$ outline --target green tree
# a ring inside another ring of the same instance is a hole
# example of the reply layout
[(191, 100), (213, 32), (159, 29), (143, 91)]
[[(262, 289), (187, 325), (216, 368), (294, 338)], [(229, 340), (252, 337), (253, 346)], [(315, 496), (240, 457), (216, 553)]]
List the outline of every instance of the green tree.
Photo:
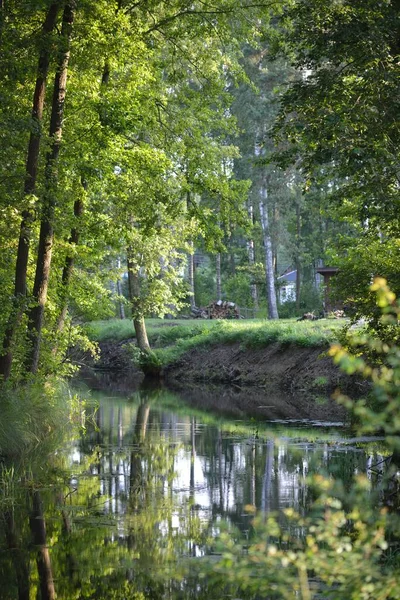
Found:
[[(352, 335), (351, 343), (357, 348), (358, 355), (351, 354), (339, 344), (332, 346), (330, 353), (338, 365), (349, 374), (358, 373), (372, 382), (372, 394), (367, 403), (365, 398), (353, 400), (338, 393), (336, 398), (357, 416), (357, 429), (359, 434), (370, 434), (379, 431), (384, 434), (389, 454), (383, 460), (386, 466), (378, 496), (374, 495), (371, 481), (365, 476), (356, 476), (350, 489), (345, 491), (342, 482), (317, 474), (310, 481), (316, 499), (311, 514), (304, 517), (290, 508), (284, 510), (282, 515), (260, 514), (253, 520), (254, 538), (249, 542), (227, 532), (222, 532), (218, 548), (220, 558), (201, 566), (199, 570), (206, 576), (212, 589), (223, 589), (224, 594), (254, 598), (266, 596), (273, 599), (290, 598), (296, 595), (306, 600), (317, 598), (387, 600), (399, 597), (397, 582), (399, 571), (398, 551), (399, 527), (399, 493), (398, 472), (400, 443), (398, 409), (400, 386), (400, 347), (394, 343), (389, 343), (370, 333), (360, 332)], [(394, 329), (398, 327), (400, 315), (400, 303), (383, 278), (377, 278), (370, 289), (380, 310), (383, 327)], [(248, 505), (249, 514), (255, 514), (255, 506)]]
[[(61, 2), (53, 2), (49, 6), (42, 25), (40, 36), (36, 43), (39, 53), (36, 82), (33, 97), (29, 139), (23, 193), (23, 207), (16, 261), (14, 291), (11, 312), (3, 339), (3, 351), (0, 357), (0, 373), (6, 380), (9, 376), (12, 362), (12, 345), (14, 336), (23, 312), (27, 295), (27, 274), (32, 224), (34, 217), (34, 208), (32, 204), (32, 198), (36, 189), (43, 114), (46, 90), (46, 86), (51, 56), (54, 52), (53, 41), (53, 35)], [(2, 17), (2, 24), (7, 21), (18, 23), (18, 19), (22, 19), (14, 7), (7, 4), (7, 7), (1, 7)], [(9, 104), (11, 98), (6, 96), (7, 100), (3, 112), (3, 119), (7, 122), (11, 117), (9, 111), (14, 109), (13, 104)], [(10, 59), (6, 52), (6, 58), (3, 65), (3, 73), (11, 69)], [(5, 33), (11, 35), (16, 35), (15, 28), (7, 27)], [(3, 44), (11, 44), (11, 40), (6, 40), (2, 37)]]
[[(374, 314), (374, 303), (365, 303), (365, 297), (369, 297), (368, 289), (372, 275), (386, 275), (396, 293), (400, 287), (398, 277), (392, 266), (392, 260), (398, 261), (398, 165), (396, 149), (399, 143), (397, 122), (398, 48), (399, 31), (398, 2), (392, 1), (383, 3), (365, 2), (361, 5), (348, 2), (333, 3), (317, 0), (312, 2), (297, 1), (287, 7), (281, 20), (282, 46), (301, 76), (285, 93), (276, 131), (278, 141), (288, 145), (281, 156), (281, 164), (295, 163), (300, 169), (307, 187), (312, 190), (325, 189), (329, 216), (341, 223), (343, 236), (339, 243), (332, 243), (332, 255), (341, 269), (338, 279), (342, 296), (351, 298), (359, 314)], [(386, 246), (388, 259), (385, 265), (375, 254), (378, 239)]]
[[(249, 217), (253, 224), (252, 238), (248, 243), (249, 260), (250, 266), (261, 259), (265, 266), (265, 285), (269, 318), (277, 318), (278, 314), (275, 283), (278, 250), (281, 246), (287, 231), (287, 222), (286, 215), (292, 210), (289, 189), (295, 187), (291, 174), (278, 169), (268, 162), (275, 145), (270, 135), (279, 107), (279, 100), (282, 85), (293, 77), (293, 70), (283, 61), (273, 62), (269, 45), (265, 41), (254, 47), (249, 46), (244, 47), (243, 65), (248, 79), (232, 92), (235, 98), (232, 109), (238, 120), (238, 126), (241, 132), (238, 142), (241, 155), (235, 162), (235, 169), (238, 175), (247, 177), (253, 182), (247, 202)], [(253, 285), (252, 294), (256, 299), (256, 292)], [(258, 248), (261, 242), (262, 249)]]
[[(67, 343), (60, 341), (73, 331), (66, 304), (79, 306), (79, 291), (86, 272), (90, 274), (87, 288), (101, 282), (95, 275), (104, 256), (125, 253), (132, 221), (140, 224), (140, 232), (154, 231), (163, 224), (158, 215), (167, 206), (190, 224), (196, 219), (197, 234), (218, 245), (222, 235), (218, 223), (234, 224), (246, 188), (234, 178), (229, 166), (237, 151), (227, 138), (233, 130), (226, 81), (239, 75), (240, 37), (258, 35), (254, 28), (269, 20), (269, 3), (222, 1), (216, 8), (212, 2), (128, 2), (62, 2), (20, 3), (9, 1), (2, 8), (2, 92), (1, 117), (6, 127), (1, 152), (13, 150), (2, 165), (0, 181), (3, 213), (11, 226), (0, 231), (7, 251), (1, 320), (5, 379), (9, 376), (13, 359), (15, 378), (23, 368), (34, 373), (56, 363)], [(109, 196), (118, 168), (129, 162), (130, 184), (137, 189)], [(30, 136), (36, 152), (25, 167), (25, 154)], [(153, 200), (146, 203), (145, 188), (157, 170), (151, 194)], [(45, 92), (45, 83), (54, 74), (54, 98)], [(38, 154), (38, 145), (48, 127), (45, 152)], [(12, 263), (17, 254), (17, 277), (12, 291)], [(20, 321), (19, 304), (27, 305), (26, 316)], [(121, 213), (130, 216), (126, 223), (114, 221)], [(37, 87), (32, 113), (31, 99), (35, 78)], [(82, 305), (87, 305), (87, 290), (83, 290)], [(159, 172), (151, 160), (162, 163)], [(202, 194), (203, 204), (192, 199)]]

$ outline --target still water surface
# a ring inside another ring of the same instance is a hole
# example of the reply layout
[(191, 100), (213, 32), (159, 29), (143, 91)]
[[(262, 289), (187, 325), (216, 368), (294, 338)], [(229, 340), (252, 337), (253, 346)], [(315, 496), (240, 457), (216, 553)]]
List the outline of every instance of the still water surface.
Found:
[(49, 460), (6, 466), (2, 478), (11, 483), (3, 488), (0, 557), (0, 599), (36, 599), (39, 587), (44, 600), (56, 592), (59, 599), (130, 598), (134, 599), (197, 598), (196, 584), (178, 580), (176, 563), (188, 557), (193, 560), (213, 551), (213, 541), (223, 526), (238, 528), (246, 538), (251, 537), (251, 518), (245, 510), (249, 504), (267, 513), (291, 506), (304, 515), (313, 499), (306, 477), (317, 472), (340, 478), (347, 486), (355, 473), (371, 474), (370, 467), (381, 462), (379, 440), (359, 440), (350, 436), (341, 423), (227, 420), (188, 408), (171, 391), (145, 391), (122, 395), (93, 392), (97, 407), (94, 411), (88, 408), (84, 429), (64, 443)]

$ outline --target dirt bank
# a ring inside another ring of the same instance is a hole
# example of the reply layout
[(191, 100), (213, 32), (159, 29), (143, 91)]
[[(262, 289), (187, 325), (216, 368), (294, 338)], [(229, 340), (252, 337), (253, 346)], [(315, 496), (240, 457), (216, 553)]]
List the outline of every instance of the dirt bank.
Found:
[(197, 348), (186, 354), (178, 361), (164, 369), (164, 377), (166, 381), (175, 382), (229, 383), (238, 387), (253, 386), (265, 389), (278, 389), (292, 394), (309, 396), (330, 395), (338, 386), (346, 393), (360, 394), (364, 391), (362, 383), (342, 373), (327, 355), (327, 348), (308, 348), (275, 344), (259, 349), (245, 349), (239, 344), (204, 348)]
[[(275, 344), (259, 349), (245, 349), (239, 344), (197, 348), (187, 353), (174, 363), (162, 370), (162, 384), (179, 393), (189, 405), (199, 409), (217, 411), (235, 418), (240, 418), (246, 415), (270, 419), (304, 419), (342, 421), (346, 418), (344, 409), (331, 399), (332, 393), (338, 388), (354, 397), (364, 394), (367, 390), (365, 383), (343, 374), (327, 355), (328, 348), (308, 348)], [(93, 369), (90, 386), (103, 388), (105, 374), (111, 388), (132, 389), (143, 385), (143, 373), (134, 365), (126, 342), (115, 343), (107, 342), (100, 344), (100, 361), (87, 365)], [(101, 373), (98, 383), (96, 372)]]

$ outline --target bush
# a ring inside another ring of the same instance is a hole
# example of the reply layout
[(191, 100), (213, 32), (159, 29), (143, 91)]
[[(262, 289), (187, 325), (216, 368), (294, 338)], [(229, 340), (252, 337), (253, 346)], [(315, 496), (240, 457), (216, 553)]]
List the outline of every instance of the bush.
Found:
[(76, 395), (72, 393), (63, 381), (55, 378), (48, 378), (45, 383), (39, 380), (14, 389), (4, 383), (0, 390), (0, 405), (1, 409), (0, 430), (0, 456), (22, 457), (30, 453), (40, 445), (45, 454), (47, 447), (49, 452), (54, 450), (68, 429), (76, 420), (76, 416), (84, 407), (84, 403), (80, 401)]
[[(391, 463), (385, 460), (387, 466), (379, 490), (373, 490), (371, 480), (364, 474), (356, 477), (350, 490), (344, 490), (342, 483), (319, 475), (311, 479), (315, 500), (310, 516), (304, 517), (288, 508), (279, 515), (259, 514), (252, 523), (253, 535), (251, 542), (241, 539), (239, 532), (222, 532), (212, 560), (204, 560), (198, 568), (200, 576), (208, 578), (210, 598), (217, 590), (220, 597), (279, 600), (297, 597), (307, 600), (329, 598), (336, 600), (394, 600), (400, 598), (398, 583), (400, 572), (400, 524), (398, 514), (400, 503), (398, 476), (400, 465), (400, 347), (393, 343), (384, 342), (368, 330), (354, 335), (349, 341), (358, 352), (351, 354), (340, 344), (333, 345), (330, 352), (337, 364), (349, 374), (359, 373), (372, 380), (376, 403), (368, 407), (363, 399), (354, 400), (338, 394), (338, 400), (359, 417), (359, 434), (380, 432), (385, 434), (388, 450), (392, 455)], [(377, 279), (371, 287), (376, 296), (381, 313), (380, 322), (386, 327), (400, 326), (400, 304), (382, 279)], [(372, 351), (381, 358), (380, 362), (371, 364), (368, 358)], [(254, 506), (249, 506), (247, 511), (254, 512)]]
[(242, 307), (253, 307), (253, 301), (251, 296), (250, 279), (246, 273), (240, 272), (227, 278), (224, 284), (225, 299), (233, 302)]
[(210, 268), (196, 268), (194, 276), (195, 297), (197, 306), (206, 306), (216, 299), (216, 292), (215, 271)]

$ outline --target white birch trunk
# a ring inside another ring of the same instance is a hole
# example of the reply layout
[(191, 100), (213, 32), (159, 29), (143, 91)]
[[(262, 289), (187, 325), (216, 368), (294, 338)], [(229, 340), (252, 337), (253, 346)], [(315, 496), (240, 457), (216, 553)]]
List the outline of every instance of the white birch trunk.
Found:
[(272, 244), (269, 225), (268, 206), (268, 193), (264, 173), (263, 175), (260, 188), (260, 195), (259, 206), (261, 223), (263, 235), (263, 239), (265, 258), (266, 281), (268, 308), (268, 319), (279, 319), (277, 304), (275, 284), (274, 276)]
[[(124, 305), (122, 301), (119, 301), (119, 309), (120, 319), (125, 319), (125, 309)], [(118, 296), (122, 297), (122, 290), (121, 281), (119, 275), (116, 283), (117, 291)], [(121, 267), (121, 261), (119, 257), (118, 256), (117, 262), (117, 266), (118, 272), (120, 271)]]
[[(251, 239), (247, 241), (247, 247), (249, 263), (252, 267), (255, 263), (255, 252), (254, 241), (255, 240)], [(256, 283), (252, 283), (250, 287), (252, 300), (253, 302), (253, 307), (257, 310), (259, 306), (258, 301), (258, 291)], [(249, 203), (248, 212), (252, 225), (254, 222), (253, 205)]]
[(221, 300), (222, 291), (221, 282), (221, 255), (219, 252), (216, 256), (216, 285), (217, 301)]
[[(189, 282), (190, 300), (190, 304), (192, 310), (196, 307), (195, 297), (194, 274), (195, 269), (194, 264), (194, 245), (193, 240), (189, 242), (191, 248), (191, 252), (189, 252), (188, 257), (188, 276)], [(191, 195), (190, 191), (187, 191), (186, 198), (186, 207), (189, 212), (191, 201)]]
[(195, 297), (194, 274), (194, 245), (192, 241), (189, 243), (191, 247), (191, 251), (188, 255), (188, 279), (190, 295), (190, 305), (193, 310), (196, 306)]
[(274, 452), (274, 442), (268, 439), (267, 444), (266, 458), (265, 469), (263, 479), (262, 491), (261, 506), (262, 511), (265, 516), (271, 511), (271, 503), (272, 481), (273, 470)]

